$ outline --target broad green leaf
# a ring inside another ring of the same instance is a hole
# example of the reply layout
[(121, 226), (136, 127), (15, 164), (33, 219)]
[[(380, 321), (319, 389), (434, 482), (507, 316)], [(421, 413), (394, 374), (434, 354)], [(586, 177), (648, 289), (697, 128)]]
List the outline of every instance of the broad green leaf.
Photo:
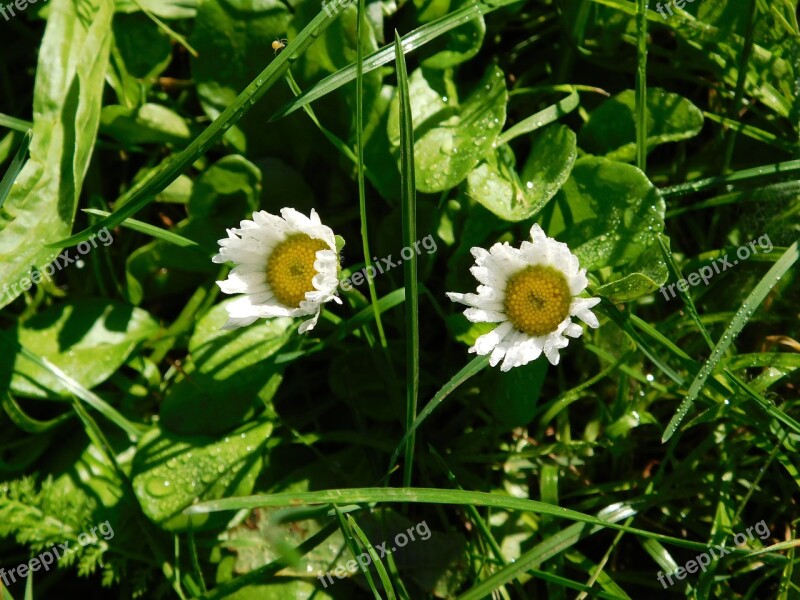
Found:
[(186, 140), (190, 137), (190, 130), (183, 118), (172, 110), (158, 104), (147, 103), (137, 109), (128, 109), (119, 105), (104, 106), (101, 112), (100, 131), (114, 138), (125, 145), (152, 143), (179, 143)]
[[(52, 260), (53, 250), (44, 246), (65, 236), (71, 231), (77, 203), (94, 146), (99, 121), (104, 79), (111, 39), (112, 0), (53, 0), (48, 6), (50, 12), (39, 54), (33, 105), (34, 122), (30, 158), (17, 179), (0, 214), (0, 284), (13, 286), (22, 280), (32, 267), (43, 268)], [(0, 308), (11, 302), (22, 291), (14, 287), (17, 291), (0, 297)]]
[[(589, 119), (580, 132), (579, 142), (582, 148), (593, 154), (604, 155), (610, 159), (630, 162), (635, 158), (636, 148), (635, 103), (635, 90), (626, 90), (604, 102), (592, 112)], [(688, 100), (676, 94), (657, 88), (647, 88), (647, 148), (648, 152), (660, 144), (692, 138), (699, 133), (703, 125), (703, 113)]]
[(536, 215), (558, 191), (570, 174), (577, 155), (575, 134), (567, 127), (562, 125), (551, 125), (535, 135), (530, 153), (520, 175), (513, 172), (514, 166), (504, 159), (510, 150), (504, 147), (499, 148), (485, 161), (469, 173), (467, 180), (467, 194), (498, 216), (508, 221), (521, 221)]
[[(146, 311), (104, 299), (82, 299), (76, 302), (61, 304), (45, 309), (30, 319), (19, 324), (12, 333), (20, 344), (65, 372), (85, 388), (90, 389), (105, 381), (121, 367), (139, 343), (158, 332), (159, 325)], [(11, 388), (17, 395), (40, 398), (70, 397), (70, 392), (50, 373), (18, 354), (15, 362)]]
[[(484, 17), (480, 14), (462, 25), (436, 38), (424, 50), (426, 57), (422, 60), (421, 65), (428, 68), (439, 69), (449, 68), (467, 61), (478, 53), (482, 44), (486, 30)], [(418, 10), (418, 22), (425, 23), (441, 18), (466, 5), (468, 1), (462, 0), (415, 0), (414, 3)]]
[(609, 298), (616, 302), (628, 302), (651, 293), (664, 284), (669, 278), (668, 268), (656, 244), (650, 244), (635, 261), (626, 266), (625, 271), (629, 273), (617, 279), (611, 276), (609, 282), (597, 287), (598, 294)]
[[(263, 447), (274, 427), (271, 422), (263, 421), (244, 425), (223, 438), (179, 436), (159, 429), (153, 429), (140, 440), (131, 469), (131, 475), (134, 491), (145, 515), (163, 528), (173, 531), (183, 531), (189, 527), (189, 518), (181, 512), (197, 501), (249, 494), (252, 490), (257, 476), (261, 469)], [(204, 519), (191, 518), (191, 525), (195, 530), (214, 524)]]
[[(417, 175), (416, 184), (419, 191), (430, 193), (439, 192), (453, 187), (460, 183), (485, 155), (490, 151), (505, 123), (507, 94), (503, 72), (495, 66), (490, 68), (465, 102), (459, 104), (453, 87), (449, 80), (434, 72), (418, 69), (408, 78), (415, 138), (414, 151)], [(399, 147), (400, 133), (398, 127), (399, 102), (396, 96), (391, 105), (388, 126), (388, 135), (393, 146)]]
[(235, 300), (231, 298), (216, 306), (199, 321), (189, 344), (190, 357), (183, 368), (184, 376), (169, 388), (161, 407), (161, 422), (166, 429), (183, 434), (217, 434), (237, 426), (271, 399), (281, 381), (281, 370), (271, 359), (289, 341), (294, 321), (288, 317), (260, 321), (248, 327), (232, 330), (221, 330), (228, 317), (225, 305)]
[(580, 260), (581, 266), (593, 271), (608, 266), (628, 265), (636, 261), (647, 248), (656, 242), (656, 234), (663, 232), (665, 205), (658, 191), (638, 168), (599, 157), (586, 157), (577, 161), (569, 178), (556, 197), (556, 208), (548, 233), (565, 242)]

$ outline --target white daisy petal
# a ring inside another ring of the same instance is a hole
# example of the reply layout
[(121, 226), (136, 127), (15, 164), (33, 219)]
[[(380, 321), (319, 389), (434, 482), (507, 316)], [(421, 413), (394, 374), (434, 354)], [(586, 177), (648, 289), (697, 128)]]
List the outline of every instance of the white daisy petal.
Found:
[(475, 352), (482, 356), (490, 353), (496, 346), (502, 342), (506, 335), (507, 335), (513, 331), (513, 326), (510, 322), (506, 321), (490, 332), (479, 337), (476, 341), (473, 347)]
[(324, 225), (315, 210), (308, 217), (291, 208), (283, 208), (280, 216), (263, 211), (254, 211), (252, 220), (241, 220), (239, 228), (227, 229), (228, 237), (219, 240), (219, 252), (211, 260), (216, 263), (232, 262), (236, 265), (225, 280), (216, 283), (224, 293), (242, 295), (225, 306), (230, 318), (224, 327), (228, 329), (250, 325), (260, 318), (313, 316), (299, 327), (301, 333), (311, 330), (316, 324), (323, 305), (332, 300), (341, 303), (337, 295), (339, 266), (333, 231)]
[(464, 314), (470, 322), (502, 322), (506, 320), (506, 316), (500, 311), (490, 311), (472, 307), (464, 310)]
[(479, 337), (469, 351), (481, 355), (490, 355), (490, 366), (500, 365), (502, 372), (527, 364), (543, 355), (553, 366), (559, 363), (561, 350), (567, 347), (570, 338), (579, 338), (583, 333), (583, 327), (571, 319), (576, 316), (592, 328), (599, 327), (599, 321), (591, 310), (600, 300), (596, 298), (579, 298), (587, 286), (586, 269), (579, 269), (579, 260), (564, 243), (548, 237), (537, 223), (530, 230), (531, 240), (522, 242), (519, 248), (512, 247), (507, 243), (497, 243), (487, 249), (475, 247), (470, 250), (476, 261), (470, 270), (478, 282), (477, 293), (447, 292), (450, 300), (466, 305), (465, 316), (472, 322), (500, 323), (494, 330)]

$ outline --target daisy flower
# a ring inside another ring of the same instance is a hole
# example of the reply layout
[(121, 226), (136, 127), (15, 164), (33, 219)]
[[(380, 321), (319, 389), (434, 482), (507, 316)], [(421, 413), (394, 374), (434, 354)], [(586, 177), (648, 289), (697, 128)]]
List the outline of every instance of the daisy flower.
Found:
[(233, 262), (236, 266), (231, 270), (227, 279), (216, 283), (225, 294), (244, 294), (226, 306), (229, 319), (222, 329), (232, 329), (249, 325), (260, 318), (312, 316), (300, 325), (299, 332), (303, 333), (312, 329), (317, 323), (323, 304), (332, 300), (342, 303), (336, 294), (338, 283), (339, 261), (334, 234), (330, 228), (322, 224), (317, 213), (312, 208), (310, 218), (291, 208), (282, 208), (280, 217), (262, 210), (253, 213), (253, 220), (242, 220), (239, 229), (228, 229), (228, 238), (219, 240), (220, 250), (212, 259), (215, 263)]
[(553, 366), (559, 363), (559, 350), (569, 345), (568, 337), (577, 338), (584, 332), (582, 326), (571, 321), (575, 316), (594, 329), (599, 326), (598, 320), (590, 309), (600, 302), (600, 298), (583, 298), (577, 297), (587, 286), (586, 269), (579, 269), (579, 260), (565, 244), (547, 237), (539, 225), (534, 223), (530, 231), (532, 242), (523, 241), (519, 250), (506, 243), (497, 243), (488, 250), (474, 246), (471, 251), (476, 260), (471, 272), (480, 283), (476, 294), (447, 293), (450, 300), (470, 306), (463, 313), (472, 322), (500, 323), (493, 331), (479, 337), (469, 351), (482, 355), (490, 355), (490, 366), (495, 366), (502, 360), (501, 371), (507, 371), (514, 367), (524, 365), (536, 359), (543, 353)]

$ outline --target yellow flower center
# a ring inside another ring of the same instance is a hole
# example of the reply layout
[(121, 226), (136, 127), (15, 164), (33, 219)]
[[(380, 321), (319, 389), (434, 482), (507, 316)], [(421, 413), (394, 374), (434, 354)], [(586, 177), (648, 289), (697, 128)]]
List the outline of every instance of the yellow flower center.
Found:
[(568, 316), (572, 297), (566, 278), (559, 270), (547, 266), (535, 265), (527, 267), (510, 277), (507, 283), (504, 307), (506, 315), (515, 328), (533, 337), (543, 336), (555, 330), (560, 323)]
[(277, 300), (282, 304), (288, 307), (299, 307), (301, 301), (305, 300), (305, 294), (315, 289), (312, 283), (312, 279), (317, 272), (314, 267), (317, 251), (329, 248), (327, 244), (322, 240), (312, 238), (306, 234), (296, 234), (290, 236), (274, 248), (267, 263), (267, 282), (270, 286)]

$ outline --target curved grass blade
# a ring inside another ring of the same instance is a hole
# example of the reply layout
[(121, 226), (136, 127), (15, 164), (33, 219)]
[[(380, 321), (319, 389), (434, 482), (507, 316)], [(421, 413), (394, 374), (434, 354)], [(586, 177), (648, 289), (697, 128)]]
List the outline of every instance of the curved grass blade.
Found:
[[(431, 41), (478, 16), (487, 14), (499, 8), (522, 1), (520, 0), (499, 0), (495, 2), (484, 0), (463, 7), (416, 29), (401, 38), (404, 54)], [(302, 95), (286, 104), (270, 117), (270, 122), (288, 115), (302, 107), (332, 92), (355, 79), (357, 75), (357, 64), (353, 63), (326, 77), (307, 90)], [(368, 73), (393, 61), (395, 54), (394, 44), (390, 44), (369, 55), (362, 61), (363, 73)]]
[(513, 139), (520, 136), (534, 131), (557, 120), (577, 108), (580, 102), (579, 95), (574, 88), (567, 97), (544, 109), (522, 120), (501, 134), (497, 139), (496, 146), (500, 146), (509, 142)]
[[(198, 503), (185, 509), (184, 514), (199, 514), (265, 507), (334, 504), (338, 505), (384, 503), (410, 503), (483, 506), (534, 513), (622, 531), (650, 539), (654, 539), (683, 548), (704, 551), (708, 546), (704, 543), (691, 541), (620, 524), (610, 520), (539, 501), (502, 495), (497, 493), (430, 488), (385, 488), (346, 488), (307, 492), (266, 494), (216, 500)], [(751, 552), (745, 549), (731, 548), (731, 555), (748, 556)]]
[(739, 171), (727, 175), (708, 178), (661, 189), (662, 196), (666, 199), (672, 197), (678, 197), (702, 191), (718, 186), (739, 182), (766, 179), (790, 177), (800, 174), (800, 159), (788, 161)]
[(281, 79), (289, 67), (330, 25), (341, 14), (333, 11), (330, 15), (323, 9), (241, 93), (233, 103), (181, 152), (164, 162), (117, 200), (118, 209), (112, 214), (77, 234), (50, 245), (50, 247), (67, 247), (86, 240), (103, 228), (112, 228), (135, 214), (146, 206), (175, 179), (211, 148), (227, 130), (238, 122), (243, 116), (275, 83)]
[(8, 170), (0, 182), (0, 208), (2, 207), (16, 179), (23, 167), (26, 159), (29, 146), (31, 142), (33, 133), (29, 128), (26, 132), (14, 158), (11, 163)]
[(38, 434), (46, 432), (56, 427), (72, 417), (72, 413), (66, 413), (47, 421), (39, 421), (27, 415), (17, 403), (9, 391), (8, 392), (0, 397), (0, 401), (6, 413), (13, 423), (24, 432), (32, 434)]
[[(395, 54), (398, 85), (399, 105), (401, 201), (402, 205), (402, 231), (404, 246), (411, 247), (417, 238), (416, 221), (416, 194), (414, 152), (414, 141), (407, 71), (400, 36), (395, 29)], [(417, 254), (412, 252), (410, 260), (403, 260), (405, 297), (407, 298), (405, 309), (407, 375), (406, 388), (406, 432), (410, 431), (416, 418), (419, 382), (419, 325), (418, 312), (419, 308), (417, 260)], [(412, 472), (415, 441), (415, 434), (407, 434), (404, 467), (404, 486), (410, 486)]]
[(747, 323), (754, 312), (778, 281), (799, 258), (798, 249), (798, 241), (792, 244), (755, 287), (739, 309), (726, 330), (723, 334), (706, 363), (702, 366), (692, 383), (687, 394), (669, 423), (662, 438), (662, 442), (666, 442), (673, 435), (688, 412), (692, 404), (699, 394), (708, 378), (732, 343)]
[(489, 363), (489, 356), (479, 356), (475, 358), (463, 368), (440, 389), (406, 431), (392, 455), (388, 472), (392, 471), (401, 452), (409, 438), (413, 435), (416, 430), (444, 400), (448, 395), (464, 382), (485, 368)]

